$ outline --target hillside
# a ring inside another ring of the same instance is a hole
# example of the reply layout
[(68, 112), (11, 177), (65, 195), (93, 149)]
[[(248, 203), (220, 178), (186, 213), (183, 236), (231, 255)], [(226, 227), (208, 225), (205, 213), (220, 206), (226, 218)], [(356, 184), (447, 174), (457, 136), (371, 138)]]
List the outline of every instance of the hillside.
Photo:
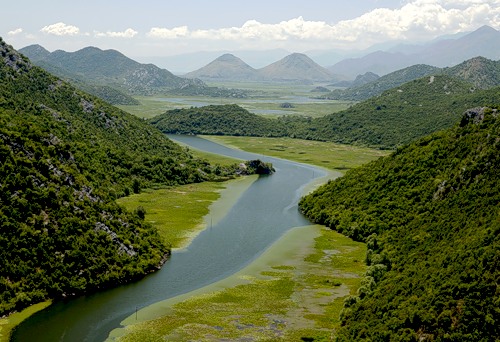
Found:
[(0, 269), (0, 315), (16, 310), (48, 298), (61, 298), (119, 284), (143, 276), (163, 263), (169, 252), (166, 241), (161, 241), (156, 231), (142, 221), (140, 213), (129, 213), (114, 203), (115, 199), (149, 186), (185, 184), (210, 179), (220, 179), (208, 163), (196, 159), (143, 121), (79, 90), (39, 68), (0, 39), (0, 258), (2, 265)]
[(104, 50), (94, 47), (87, 47), (74, 52), (69, 52), (58, 50), (48, 54), (46, 50), (39, 46), (29, 46), (19, 50), (29, 58), (33, 58), (33, 63), (44, 68), (50, 67), (49, 71), (62, 78), (69, 79), (76, 79), (92, 85), (104, 85), (113, 87), (126, 92), (127, 94), (144, 95), (149, 95), (171, 89), (192, 85), (204, 85), (201, 81), (182, 78), (174, 75), (167, 70), (159, 68), (152, 64), (141, 64), (129, 58), (115, 50)]
[(237, 105), (211, 105), (195, 108), (170, 110), (149, 120), (152, 125), (156, 127), (164, 133), (179, 134), (229, 135), (256, 136), (284, 136), (285, 126), (273, 120), (268, 119), (249, 112), (245, 109)]
[(460, 120), (460, 114), (469, 107), (482, 106), (500, 102), (500, 91), (498, 87), (486, 90), (475, 90), (471, 84), (445, 75), (428, 76), (386, 91), (381, 95), (356, 104), (346, 110), (317, 118), (309, 118), (297, 116), (283, 116), (276, 119), (272, 119), (256, 115), (236, 105), (212, 106), (169, 111), (149, 121), (161, 130), (168, 133), (261, 136), (285, 136), (313, 140), (330, 141), (346, 144), (353, 144), (385, 149), (392, 149), (439, 130), (451, 127)]
[(423, 77), (386, 91), (380, 95), (359, 103), (341, 112), (332, 114), (313, 120), (311, 124), (313, 129), (304, 137), (312, 139), (331, 140), (339, 143), (368, 145), (373, 147), (386, 148), (392, 149), (439, 130), (451, 127), (460, 120), (461, 113), (468, 108), (500, 103), (500, 92), (498, 87), (487, 90), (475, 90), (471, 84), (445, 75)]
[(196, 70), (185, 75), (184, 76), (188, 78), (198, 78), (202, 80), (222, 81), (251, 81), (257, 79), (257, 71), (237, 57), (231, 54), (224, 54), (200, 69)]
[(476, 57), (463, 62), (453, 67), (441, 69), (427, 65), (416, 65), (392, 72), (373, 81), (359, 86), (352, 85), (346, 89), (335, 89), (330, 93), (323, 96), (324, 98), (340, 100), (362, 101), (374, 96), (378, 96), (384, 91), (425, 76), (444, 74), (470, 83), (476, 88), (485, 89), (500, 86), (500, 61), (492, 61), (483, 57)]
[(498, 208), (500, 200), (499, 150), (500, 118), (497, 110), (478, 108), (466, 112), (454, 128), (430, 135), (399, 149), (391, 155), (349, 172), (344, 176), (323, 186), (300, 201), (300, 209), (313, 221), (325, 225), (357, 240), (366, 241), (369, 249), (366, 258), (369, 268), (357, 295), (347, 299), (341, 316), (342, 328), (336, 332), (339, 341), (496, 341), (500, 339), (499, 289), (498, 280), (500, 276), (500, 218)]
[(354, 82), (348, 89), (334, 89), (331, 93), (324, 96), (325, 98), (339, 100), (362, 101), (381, 94), (385, 91), (422, 77), (438, 73), (441, 69), (426, 65), (414, 65), (409, 67), (396, 71), (378, 78), (374, 78), (372, 81), (358, 85)]
[(477, 57), (466, 61), (453, 67), (443, 69), (442, 73), (448, 75), (456, 77), (471, 83), (478, 88), (486, 89), (500, 85), (500, 60), (496, 61), (493, 61), (483, 57)]

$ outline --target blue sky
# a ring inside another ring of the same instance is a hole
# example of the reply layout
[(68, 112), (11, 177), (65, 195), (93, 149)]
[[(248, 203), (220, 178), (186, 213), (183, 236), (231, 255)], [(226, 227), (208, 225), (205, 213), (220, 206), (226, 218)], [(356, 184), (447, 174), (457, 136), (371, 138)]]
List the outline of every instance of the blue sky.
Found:
[(371, 45), (392, 40), (414, 42), (427, 41), (441, 35), (471, 31), (483, 25), (489, 25), (500, 30), (500, 0), (307, 0), (265, 1), (261, 0), (245, 1), (214, 0), (210, 1), (192, 0), (177, 1), (143, 0), (118, 0), (56, 1), (23, 0), (22, 2), (10, 1), (2, 5), (2, 19), (0, 23), (0, 36), (17, 49), (32, 44), (39, 44), (51, 51), (58, 49), (74, 51), (87, 46), (116, 49), (131, 57), (168, 56), (199, 51), (218, 51), (261, 50), (281, 48), (291, 52), (304, 52), (309, 50), (334, 49), (347, 50), (367, 48)]

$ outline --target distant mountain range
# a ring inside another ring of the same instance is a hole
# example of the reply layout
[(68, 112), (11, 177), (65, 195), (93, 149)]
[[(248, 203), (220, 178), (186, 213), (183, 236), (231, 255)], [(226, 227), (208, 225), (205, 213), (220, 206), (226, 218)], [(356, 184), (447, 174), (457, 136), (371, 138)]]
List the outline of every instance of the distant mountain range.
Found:
[[(320, 65), (308, 56), (300, 53), (289, 54), (275, 62), (258, 69), (252, 67), (240, 58), (228, 53), (223, 54), (203, 67), (179, 77), (152, 64), (142, 64), (133, 60), (114, 50), (103, 50), (93, 47), (88, 47), (75, 52), (55, 51), (51, 53), (39, 45), (32, 45), (19, 50), (36, 64), (63, 78), (92, 85), (87, 91), (101, 94), (124, 101), (130, 101), (134, 99), (126, 99), (108, 89), (96, 88), (106, 86), (130, 95), (149, 95), (175, 89), (182, 93), (187, 91), (193, 94), (213, 93), (215, 89), (209, 89), (202, 80), (211, 82), (236, 81), (269, 82), (290, 82), (302, 84), (325, 83), (363, 87), (377, 81), (377, 76), (383, 76), (412, 66), (425, 64), (432, 68), (451, 68), (466, 60), (480, 56), (494, 61), (500, 59), (500, 32), (488, 26), (484, 26), (468, 34), (449, 37), (433, 41), (423, 45), (404, 45), (394, 46), (386, 51), (376, 51), (359, 58), (345, 59), (327, 68)], [(471, 79), (478, 76), (474, 71), (466, 75), (462, 73), (460, 77), (475, 82)], [(484, 86), (487, 75), (482, 75), (483, 79), (477, 81)], [(272, 56), (278, 56), (285, 52), (277, 49)], [(354, 83), (338, 83), (358, 78)], [(403, 78), (399, 85), (412, 79)], [(418, 73), (413, 79), (426, 75)], [(452, 69), (446, 73), (455, 73)], [(386, 82), (384, 78), (377, 82)], [(390, 88), (382, 87), (382, 91)], [(389, 82), (392, 87), (396, 84)]]
[(362, 84), (358, 86), (353, 86), (346, 89), (336, 89), (327, 94), (321, 96), (329, 99), (341, 100), (361, 101), (381, 94), (387, 90), (417, 79), (426, 76), (443, 74), (469, 82), (476, 88), (486, 89), (500, 85), (500, 61), (492, 61), (483, 57), (475, 57), (459, 64), (453, 67), (445, 68), (440, 68), (422, 64), (415, 65), (398, 70), (367, 83)]
[(445, 39), (431, 42), (421, 46), (401, 45), (393, 48), (389, 51), (377, 51), (358, 58), (351, 58), (343, 60), (331, 66), (327, 67), (332, 73), (343, 75), (349, 78), (353, 78), (357, 75), (369, 72), (373, 72), (379, 75), (384, 75), (403, 68), (417, 64), (426, 64), (438, 67), (450, 67), (458, 64), (468, 59), (479, 56), (494, 60), (500, 59), (500, 32), (489, 26), (483, 26), (475, 31), (463, 36), (453, 39)]
[(89, 47), (73, 52), (58, 50), (51, 53), (39, 45), (30, 45), (18, 51), (27, 56), (34, 63), (54, 74), (65, 79), (75, 80), (93, 85), (108, 86), (124, 91), (128, 94), (141, 95), (149, 95), (170, 89), (196, 85), (205, 85), (199, 80), (187, 79), (174, 75), (167, 70), (158, 67), (152, 64), (141, 64), (129, 58), (115, 50), (104, 50), (94, 47)]
[(198, 78), (207, 81), (250, 81), (273, 82), (293, 82), (304, 83), (325, 82), (333, 82), (339, 78), (304, 54), (295, 53), (284, 57), (278, 61), (260, 69), (254, 69), (239, 58), (231, 54), (224, 54), (205, 66), (199, 69), (189, 73), (183, 76), (190, 78)]

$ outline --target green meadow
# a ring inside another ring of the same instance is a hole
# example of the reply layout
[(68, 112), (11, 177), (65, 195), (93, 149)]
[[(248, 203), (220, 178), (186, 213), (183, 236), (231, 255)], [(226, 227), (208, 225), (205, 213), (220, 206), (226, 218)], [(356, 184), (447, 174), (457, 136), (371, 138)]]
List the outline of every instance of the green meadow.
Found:
[(330, 142), (325, 142), (286, 138), (239, 137), (227, 136), (205, 136), (204, 138), (223, 144), (250, 152), (296, 161), (302, 163), (310, 164), (329, 169), (344, 172), (349, 169), (354, 168), (388, 154), (388, 152), (374, 149), (338, 144)]

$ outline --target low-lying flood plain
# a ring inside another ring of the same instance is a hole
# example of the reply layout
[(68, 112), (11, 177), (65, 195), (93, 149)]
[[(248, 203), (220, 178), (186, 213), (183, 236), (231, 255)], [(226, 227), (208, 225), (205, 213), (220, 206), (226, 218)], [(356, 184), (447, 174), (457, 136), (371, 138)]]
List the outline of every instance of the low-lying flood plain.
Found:
[[(324, 227), (314, 225), (306, 227), (299, 227), (291, 230), (256, 260), (239, 272), (225, 279), (198, 290), (147, 307), (122, 322), (124, 327), (113, 331), (108, 340), (131, 341), (169, 341), (186, 340), (209, 341), (308, 340), (331, 340), (340, 324), (339, 318), (345, 297), (356, 294), (366, 267), (364, 261), (366, 254), (366, 246)], [(288, 139), (271, 139), (240, 137), (209, 137), (209, 139), (248, 151), (304, 162), (342, 171), (358, 166), (388, 153), (387, 152), (325, 143)]]
[(292, 229), (252, 264), (236, 274), (215, 284), (191, 293), (156, 304), (140, 311), (123, 322), (126, 328), (115, 330), (110, 336), (110, 340), (129, 341), (185, 341), (189, 340), (206, 341), (248, 341), (269, 340), (298, 341), (306, 339), (330, 340), (340, 323), (339, 318), (345, 296), (355, 294), (365, 270), (364, 260), (366, 251), (365, 245), (323, 227), (316, 225)]
[(261, 154), (318, 166), (332, 170), (343, 172), (374, 160), (382, 156), (389, 154), (389, 151), (379, 150), (368, 148), (333, 143), (289, 138), (238, 137), (230, 136), (204, 136), (204, 138), (211, 140), (215, 142), (250, 152), (254, 153)]

